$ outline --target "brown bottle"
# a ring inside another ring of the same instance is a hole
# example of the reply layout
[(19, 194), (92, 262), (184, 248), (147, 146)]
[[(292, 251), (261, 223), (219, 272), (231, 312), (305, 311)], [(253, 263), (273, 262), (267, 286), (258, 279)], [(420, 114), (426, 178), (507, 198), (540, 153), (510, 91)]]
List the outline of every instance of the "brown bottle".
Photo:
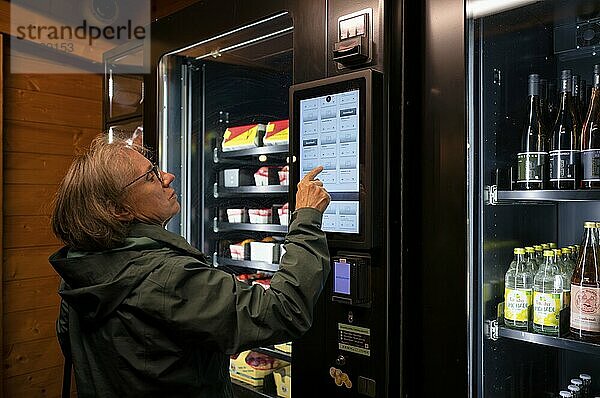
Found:
[(595, 342), (600, 341), (600, 275), (598, 254), (598, 238), (595, 222), (587, 222), (583, 225), (585, 231), (580, 253), (571, 281), (571, 305), (570, 330), (573, 337), (580, 340)]
[(582, 188), (600, 188), (600, 64), (594, 66), (594, 82), (589, 106), (582, 131), (581, 146), (582, 180), (581, 184)]

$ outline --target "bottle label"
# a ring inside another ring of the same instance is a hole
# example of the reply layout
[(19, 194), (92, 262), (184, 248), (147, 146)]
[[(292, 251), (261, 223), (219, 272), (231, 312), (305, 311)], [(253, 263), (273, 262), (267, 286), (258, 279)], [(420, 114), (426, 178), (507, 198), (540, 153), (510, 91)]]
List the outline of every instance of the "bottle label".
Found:
[(505, 304), (504, 317), (509, 320), (516, 321), (529, 321), (529, 307), (532, 302), (532, 293), (531, 289), (513, 289), (505, 288)]
[(546, 152), (526, 152), (517, 154), (518, 160), (518, 173), (517, 182), (539, 182), (543, 181), (543, 166), (546, 164), (548, 155)]
[(581, 151), (581, 159), (583, 171), (582, 176), (583, 181), (600, 181), (600, 149), (592, 149), (590, 150), (585, 150)]
[(571, 284), (571, 309), (570, 326), (575, 329), (592, 332), (600, 332), (600, 288), (592, 288)]
[(575, 181), (576, 177), (576, 170), (580, 163), (580, 151), (574, 150), (559, 150), (559, 151), (550, 151), (550, 160), (549, 164), (550, 174), (550, 181), (569, 180)]
[(559, 327), (559, 313), (562, 308), (562, 294), (558, 293), (549, 293), (533, 292), (533, 304), (534, 318), (533, 322), (538, 325)]

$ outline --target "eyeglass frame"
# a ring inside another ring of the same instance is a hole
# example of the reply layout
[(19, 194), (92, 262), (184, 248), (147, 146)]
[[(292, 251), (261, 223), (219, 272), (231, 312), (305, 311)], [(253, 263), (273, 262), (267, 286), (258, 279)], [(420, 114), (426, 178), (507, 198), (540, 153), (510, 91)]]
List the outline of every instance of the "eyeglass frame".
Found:
[(163, 183), (163, 179), (161, 173), (157, 164), (153, 164), (151, 169), (139, 176), (123, 187), (123, 189), (125, 189), (132, 185), (143, 178), (147, 177), (150, 173), (154, 173), (154, 174), (160, 182), (162, 185)]

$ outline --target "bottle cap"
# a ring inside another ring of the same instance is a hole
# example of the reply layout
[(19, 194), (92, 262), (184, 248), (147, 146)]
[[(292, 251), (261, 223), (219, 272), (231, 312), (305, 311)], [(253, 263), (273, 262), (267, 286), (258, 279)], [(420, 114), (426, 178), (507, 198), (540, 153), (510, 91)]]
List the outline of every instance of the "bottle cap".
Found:
[(568, 391), (560, 391), (559, 394), (559, 396), (564, 398), (568, 398), (572, 397), (572, 393)]
[(546, 250), (550, 248), (549, 244), (545, 243), (541, 245), (544, 250)]
[(554, 252), (551, 250), (544, 250), (543, 255), (545, 257), (554, 257)]
[(571, 69), (566, 69), (561, 71), (561, 79), (571, 79), (572, 75), (572, 73)]
[(572, 384), (567, 387), (569, 391), (574, 392), (579, 392), (580, 390), (581, 389), (577, 386)]
[(586, 221), (584, 224), (584, 228), (596, 228), (596, 222), (594, 222)]
[(565, 254), (570, 254), (571, 252), (571, 248), (567, 247), (563, 248), (562, 249), (562, 253)]
[(581, 379), (573, 378), (575, 379), (571, 379), (571, 384), (578, 386), (581, 386), (583, 383)]
[(525, 247), (525, 251), (528, 253), (534, 253), (535, 251), (536, 250), (532, 247)]
[(557, 248), (557, 244), (553, 242), (551, 242), (550, 241), (549, 246), (551, 249), (555, 249)]
[(536, 251), (542, 251), (543, 249), (541, 245), (535, 245), (534, 248)]
[(581, 374), (580, 373), (579, 378), (585, 383), (589, 381), (591, 381), (591, 376), (587, 374)]
[(552, 249), (555, 254), (560, 254), (562, 253), (561, 249)]
[(595, 66), (594, 64), (594, 74), (596, 74), (600, 75), (600, 64), (596, 64)]
[(514, 250), (514, 254), (525, 254), (525, 249), (523, 248), (515, 248)]

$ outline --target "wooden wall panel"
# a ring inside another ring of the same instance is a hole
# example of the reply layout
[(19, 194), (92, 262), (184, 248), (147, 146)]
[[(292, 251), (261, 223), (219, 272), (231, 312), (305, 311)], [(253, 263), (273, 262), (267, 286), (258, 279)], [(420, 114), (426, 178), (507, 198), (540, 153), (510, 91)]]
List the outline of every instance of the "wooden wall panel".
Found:
[(10, 397), (52, 398), (59, 397), (61, 393), (63, 366), (55, 366), (53, 367), (10, 378), (7, 380), (6, 391), (6, 396)]
[(56, 245), (60, 244), (59, 240), (52, 234), (50, 224), (50, 218), (47, 216), (12, 216), (4, 218), (4, 229), (5, 233), (4, 244), (5, 249), (24, 247), (32, 247), (39, 246)]
[(42, 339), (24, 343), (8, 344), (5, 345), (5, 354), (4, 374), (6, 378), (22, 375), (49, 368), (62, 365), (63, 361), (62, 356), (58, 342), (56, 337), (46, 339)]
[(50, 204), (57, 190), (57, 186), (53, 185), (28, 185), (10, 184), (5, 186), (4, 191), (6, 195), (6, 199), (4, 202), (4, 216), (41, 215), (51, 215), (52, 211)]
[(56, 275), (48, 261), (49, 256), (60, 248), (59, 244), (58, 245), (45, 246), (24, 248), (8, 249), (4, 251), (3, 264), (3, 276), (4, 282), (31, 278), (52, 276)]
[[(5, 119), (36, 122), (59, 125), (73, 126), (91, 128), (97, 128), (101, 125), (102, 115), (101, 102), (80, 98), (67, 97), (59, 95), (43, 93), (19, 89), (5, 88), (5, 96), (12, 99), (6, 102), (4, 110), (4, 115)], [(85, 108), (85, 112), (81, 111)]]
[(4, 315), (12, 312), (32, 310), (38, 308), (46, 308), (60, 303), (60, 298), (57, 293), (59, 285), (59, 276), (52, 276), (50, 277), (36, 278), (6, 282), (4, 285)]
[(3, 331), (5, 341), (12, 343), (19, 343), (44, 338), (53, 338), (56, 333), (55, 326), (58, 310), (55, 306), (38, 308), (31, 310), (14, 312), (5, 314), (5, 326)]
[(102, 77), (95, 79), (90, 79), (88, 75), (70, 74), (42, 75), (36, 74), (8, 74), (5, 80), (4, 87), (8, 88), (21, 89), (36, 92), (52, 94), (57, 94), (63, 96), (89, 99), (98, 102), (98, 94), (102, 89)]
[(41, 123), (27, 122), (7, 120), (5, 123), (4, 142), (5, 151), (9, 152), (36, 153), (72, 156), (74, 152), (78, 153), (88, 148), (91, 140), (101, 132), (101, 129), (91, 129), (68, 126), (61, 126), (49, 125)]
[(73, 160), (73, 156), (67, 156), (48, 154), (11, 152), (6, 152), (4, 162), (4, 184), (21, 184), (58, 185), (62, 179)]

